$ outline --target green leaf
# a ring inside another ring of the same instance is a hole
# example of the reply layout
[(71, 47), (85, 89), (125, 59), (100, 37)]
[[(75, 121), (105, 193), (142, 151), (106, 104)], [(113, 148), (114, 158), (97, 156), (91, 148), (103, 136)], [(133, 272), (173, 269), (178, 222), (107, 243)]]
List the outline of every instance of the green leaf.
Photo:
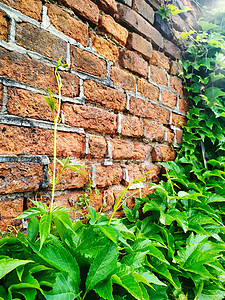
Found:
[(94, 291), (102, 298), (108, 300), (114, 300), (113, 295), (112, 282), (111, 278), (110, 280), (106, 280), (99, 283), (95, 286)]
[(117, 258), (118, 254), (117, 245), (113, 244), (115, 243), (111, 243), (107, 245), (98, 253), (98, 254), (91, 265), (88, 273), (85, 285), (86, 287), (85, 295), (92, 289), (100, 282), (104, 280), (111, 274), (112, 274), (116, 267)]
[(40, 223), (40, 249), (41, 249), (43, 244), (47, 237), (50, 232), (51, 223), (52, 219), (52, 215), (48, 213), (44, 214), (41, 218)]
[(56, 281), (52, 290), (48, 292), (47, 291), (43, 291), (43, 293), (46, 299), (49, 300), (72, 300), (76, 299), (77, 295), (74, 289), (74, 282), (67, 272), (62, 272), (58, 273)]
[(23, 260), (15, 259), (8, 257), (9, 258), (4, 258), (0, 259), (0, 279), (4, 277), (7, 274), (18, 267), (19, 266), (27, 264), (33, 261), (31, 260)]
[(195, 30), (191, 30), (187, 32), (181, 32), (180, 37), (182, 40), (185, 39), (186, 39), (191, 35), (196, 32)]
[(36, 217), (32, 217), (29, 221), (28, 226), (28, 235), (31, 241), (34, 242), (38, 234), (39, 230), (39, 222), (37, 218)]
[(199, 21), (197, 22), (200, 27), (201, 25), (201, 27), (204, 33), (205, 32), (206, 32), (210, 30), (219, 28), (219, 26), (215, 24), (210, 23), (206, 21)]
[(39, 209), (41, 208), (34, 207), (32, 207), (28, 209), (15, 218), (16, 219), (21, 219), (30, 217), (42, 215), (44, 213), (43, 210)]

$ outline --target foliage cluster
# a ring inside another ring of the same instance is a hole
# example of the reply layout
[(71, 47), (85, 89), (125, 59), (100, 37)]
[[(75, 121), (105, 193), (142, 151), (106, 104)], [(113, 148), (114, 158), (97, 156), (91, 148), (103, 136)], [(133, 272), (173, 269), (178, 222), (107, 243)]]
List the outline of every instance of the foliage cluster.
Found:
[[(200, 20), (202, 31), (194, 37), (190, 38), (183, 63), (184, 77), (189, 96), (190, 104), (183, 140), (183, 145), (174, 162), (166, 162), (161, 164), (165, 171), (165, 179), (158, 184), (150, 184), (153, 192), (145, 198), (136, 198), (136, 203), (133, 209), (129, 209), (124, 201), (122, 206), (126, 216), (124, 219), (109, 219), (104, 215), (97, 213), (89, 205), (88, 223), (84, 224), (80, 221), (72, 222), (67, 214), (68, 210), (62, 207), (48, 208), (44, 203), (33, 201), (35, 206), (22, 214), (19, 218), (30, 217), (27, 235), (19, 233), (16, 237), (6, 236), (0, 240), (0, 299), (33, 300), (37, 299), (60, 300), (86, 299), (129, 300), (136, 299), (173, 300), (220, 300), (225, 299), (225, 263), (224, 259), (225, 243), (224, 210), (225, 196), (225, 134), (224, 130), (225, 116), (225, 34), (220, 26)], [(67, 159), (59, 162), (62, 168), (69, 167), (79, 171), (78, 166), (72, 164)], [(60, 109), (60, 103), (56, 108), (51, 93), (47, 99), (54, 112)], [(119, 197), (114, 210), (114, 213), (122, 200), (124, 192)], [(57, 181), (58, 176), (52, 175), (53, 188)], [(55, 121), (56, 133), (58, 120)], [(60, 89), (60, 76), (58, 82)], [(36, 217), (41, 215), (40, 220)]]

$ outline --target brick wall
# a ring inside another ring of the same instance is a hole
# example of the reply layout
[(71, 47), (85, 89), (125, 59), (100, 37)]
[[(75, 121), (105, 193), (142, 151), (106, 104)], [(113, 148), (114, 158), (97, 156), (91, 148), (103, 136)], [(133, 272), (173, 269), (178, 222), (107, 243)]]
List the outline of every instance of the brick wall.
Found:
[[(70, 69), (60, 71), (63, 85), (62, 123), (59, 130), (57, 153), (58, 157), (67, 157), (85, 164), (88, 176), (75, 173), (70, 170), (65, 171), (64, 175), (56, 187), (56, 204), (72, 207), (76, 204), (78, 197), (88, 191), (86, 187), (88, 183), (99, 188), (100, 195), (93, 192), (91, 196), (91, 204), (97, 209), (110, 213), (117, 195), (130, 181), (147, 171), (152, 170), (145, 181), (159, 181), (160, 169), (155, 163), (170, 160), (175, 158), (174, 147), (179, 147), (182, 139), (182, 125), (185, 121), (187, 106), (183, 93), (178, 61), (181, 57), (181, 50), (174, 36), (195, 26), (194, 12), (187, 12), (173, 18), (173, 29), (154, 12), (160, 8), (160, 0), (91, 0), (64, 0), (52, 1), (30, 0), (0, 0), (0, 229), (5, 230), (9, 224), (21, 225), (19, 221), (10, 221), (30, 205), (29, 199), (36, 199), (48, 202), (50, 198), (50, 187), (47, 170), (51, 164), (53, 149), (53, 123), (51, 112), (42, 96), (48, 94), (48, 89), (57, 94), (57, 85), (54, 76), (54, 66), (61, 55), (68, 64)], [(142, 193), (148, 193), (148, 186), (144, 183), (132, 187), (128, 194), (130, 198), (142, 187)], [(176, 0), (175, 4), (180, 7), (191, 4), (189, 0)]]

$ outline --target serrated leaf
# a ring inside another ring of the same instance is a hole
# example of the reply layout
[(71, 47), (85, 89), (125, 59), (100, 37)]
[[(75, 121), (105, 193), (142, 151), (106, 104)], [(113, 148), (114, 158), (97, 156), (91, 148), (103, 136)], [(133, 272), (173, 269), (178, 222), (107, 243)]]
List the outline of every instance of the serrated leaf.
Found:
[(47, 237), (50, 232), (51, 223), (52, 219), (52, 215), (48, 213), (46, 214), (44, 214), (41, 218), (39, 227), (40, 229), (40, 249), (41, 249), (43, 244)]
[(111, 280), (106, 280), (99, 283), (95, 286), (94, 291), (103, 299), (110, 300), (114, 300), (114, 298), (112, 292), (113, 292), (112, 285), (112, 280), (110, 279)]
[(44, 213), (43, 210), (39, 209), (41, 208), (36, 207), (32, 207), (28, 209), (15, 218), (16, 219), (21, 219), (25, 218), (38, 216), (43, 214)]
[(109, 243), (111, 244), (106, 245), (98, 254), (91, 265), (88, 273), (85, 285), (86, 287), (85, 295), (92, 289), (100, 282), (104, 280), (115, 270), (118, 253), (117, 247), (118, 246), (113, 243)]
[(23, 260), (15, 259), (8, 257), (9, 258), (4, 258), (0, 259), (0, 279), (2, 278), (10, 272), (15, 269), (19, 266), (27, 264), (33, 261), (31, 260)]
[(32, 217), (29, 221), (28, 226), (28, 235), (31, 241), (34, 242), (38, 234), (39, 230), (39, 222), (37, 218), (36, 217)]

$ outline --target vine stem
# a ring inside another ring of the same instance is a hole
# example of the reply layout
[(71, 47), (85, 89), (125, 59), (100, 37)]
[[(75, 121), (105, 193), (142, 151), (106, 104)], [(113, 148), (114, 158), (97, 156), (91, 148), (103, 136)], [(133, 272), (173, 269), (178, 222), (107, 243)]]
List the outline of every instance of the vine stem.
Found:
[[(53, 166), (52, 185), (52, 190), (50, 207), (49, 211), (52, 212), (54, 200), (55, 190), (55, 186), (57, 181), (56, 178), (56, 166), (57, 148), (57, 134), (58, 124), (60, 116), (61, 106), (61, 86), (62, 88), (61, 78), (58, 72), (58, 68), (56, 68), (55, 71), (55, 76), (57, 80), (59, 96), (58, 103), (57, 111), (57, 115), (54, 119), (54, 141), (53, 160)], [(58, 180), (58, 177), (57, 178)]]

